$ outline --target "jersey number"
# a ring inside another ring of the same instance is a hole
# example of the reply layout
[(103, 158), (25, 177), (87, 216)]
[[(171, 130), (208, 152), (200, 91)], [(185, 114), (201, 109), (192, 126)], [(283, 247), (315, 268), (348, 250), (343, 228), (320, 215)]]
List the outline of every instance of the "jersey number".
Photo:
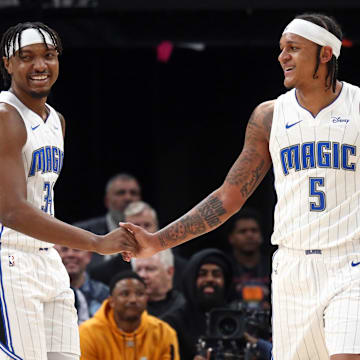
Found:
[(53, 184), (49, 182), (44, 182), (44, 187), (43, 189), (45, 193), (44, 198), (44, 205), (41, 206), (41, 210), (45, 212), (46, 213), (50, 213), (48, 214), (53, 215), (52, 212), (52, 201), (53, 203), (52, 194), (52, 190)]
[(310, 183), (309, 190), (309, 196), (317, 198), (316, 201), (310, 201), (310, 211), (321, 211), (325, 210), (326, 204), (326, 197), (324, 192), (319, 189), (324, 187), (324, 178), (322, 177), (313, 177), (309, 178)]

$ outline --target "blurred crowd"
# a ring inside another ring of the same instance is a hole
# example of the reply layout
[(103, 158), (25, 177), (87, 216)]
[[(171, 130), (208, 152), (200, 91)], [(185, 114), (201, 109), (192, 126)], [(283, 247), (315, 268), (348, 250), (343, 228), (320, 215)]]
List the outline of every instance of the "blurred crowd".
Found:
[[(134, 359), (138, 360), (177, 359), (189, 360), (228, 359), (271, 359), (271, 349), (270, 258), (262, 252), (263, 237), (259, 215), (252, 209), (243, 209), (230, 220), (227, 236), (220, 241), (228, 242), (230, 251), (226, 252), (219, 249), (209, 248), (196, 252), (189, 258), (184, 258), (171, 248), (146, 259), (133, 259), (130, 263), (123, 260), (121, 255), (102, 255), (60, 246), (56, 246), (69, 275), (70, 283), (75, 295), (75, 304), (78, 314), (82, 360)], [(99, 217), (89, 219), (73, 224), (102, 236), (116, 228), (121, 221), (130, 222), (144, 228), (150, 232), (156, 232), (159, 228), (157, 212), (151, 205), (143, 201), (139, 181), (131, 174), (121, 173), (112, 177), (106, 184), (104, 202), (107, 213)]]

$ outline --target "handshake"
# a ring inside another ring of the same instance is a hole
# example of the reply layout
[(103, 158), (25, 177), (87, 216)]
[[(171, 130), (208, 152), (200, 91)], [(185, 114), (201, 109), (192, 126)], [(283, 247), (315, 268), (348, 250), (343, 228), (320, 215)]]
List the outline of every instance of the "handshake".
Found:
[(130, 223), (119, 223), (120, 227), (105, 235), (97, 236), (95, 240), (94, 251), (103, 255), (108, 254), (121, 253), (124, 260), (129, 262), (133, 257), (142, 258), (150, 257), (159, 251), (166, 249), (161, 246), (157, 235), (149, 232), (138, 226)]

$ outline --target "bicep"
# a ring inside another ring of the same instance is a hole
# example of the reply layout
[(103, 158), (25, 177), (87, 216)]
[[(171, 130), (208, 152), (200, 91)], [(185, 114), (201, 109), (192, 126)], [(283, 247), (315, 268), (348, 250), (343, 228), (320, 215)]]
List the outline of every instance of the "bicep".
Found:
[(27, 138), (25, 126), (19, 115), (13, 111), (4, 111), (1, 108), (0, 113), (0, 162), (2, 170), (0, 172), (0, 215), (1, 217), (8, 211), (9, 207), (14, 206), (18, 200), (26, 199), (26, 183), (25, 172), (22, 157), (22, 150)]
[(271, 158), (269, 150), (269, 135), (271, 127), (272, 115), (271, 107), (270, 110), (265, 112), (261, 109), (255, 110), (250, 119), (246, 130), (244, 146), (239, 156), (231, 168), (225, 180), (223, 187), (230, 196), (229, 197), (242, 205), (253, 192), (267, 173), (271, 166)]

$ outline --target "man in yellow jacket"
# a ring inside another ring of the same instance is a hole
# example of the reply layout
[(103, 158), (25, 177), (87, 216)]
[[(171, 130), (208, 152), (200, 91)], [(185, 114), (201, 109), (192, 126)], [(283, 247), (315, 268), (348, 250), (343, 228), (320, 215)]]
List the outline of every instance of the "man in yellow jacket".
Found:
[(115, 275), (110, 284), (110, 297), (105, 300), (100, 308), (92, 318), (84, 322), (80, 327), (81, 360), (180, 360), (176, 331), (165, 322), (148, 314), (146, 310), (147, 301), (146, 286), (142, 278), (133, 271), (125, 271)]

